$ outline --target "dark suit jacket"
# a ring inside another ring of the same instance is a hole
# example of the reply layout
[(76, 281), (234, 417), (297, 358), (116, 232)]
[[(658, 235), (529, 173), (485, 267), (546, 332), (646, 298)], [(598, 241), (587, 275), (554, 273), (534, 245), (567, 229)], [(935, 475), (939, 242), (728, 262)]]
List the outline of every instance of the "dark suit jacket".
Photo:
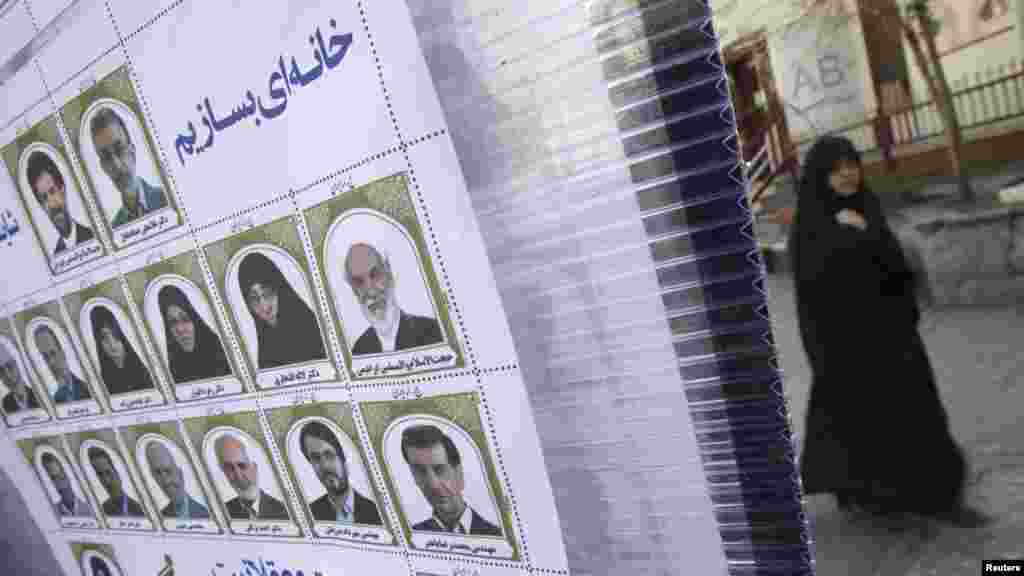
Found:
[(102, 506), (103, 512), (108, 516), (118, 516), (139, 517), (146, 516), (140, 504), (129, 497), (125, 496), (127, 503), (127, 513), (123, 514), (121, 508), (122, 504), (121, 499), (115, 499), (111, 498), (104, 502)]
[[(376, 506), (372, 501), (366, 498), (353, 489), (353, 520), (354, 524), (382, 525), (382, 521)], [(337, 517), (336, 510), (326, 494), (310, 504), (310, 510), (316, 521), (335, 522)]]
[[(472, 520), (469, 532), (470, 535), (495, 536), (500, 537), (502, 534), (500, 529), (495, 525), (488, 522), (471, 509), (472, 515)], [(419, 531), (442, 532), (449, 533), (435, 518), (431, 517), (418, 524), (414, 525), (412, 529)]]
[(79, 391), (79, 398), (69, 398), (68, 394), (64, 394), (64, 390), (58, 389), (58, 392), (54, 396), (54, 403), (62, 403), (70, 401), (91, 399), (91, 393), (87, 384), (83, 381), (73, 374), (71, 374), (72, 381), (74, 382)]
[[(194, 499), (186, 495), (189, 502), (189, 506), (191, 514), (190, 519), (209, 519), (210, 515), (208, 510), (204, 506)], [(170, 501), (166, 507), (160, 511), (164, 517), (171, 518), (176, 517), (176, 509), (173, 501)]]
[[(440, 326), (436, 319), (432, 318), (412, 315), (401, 312), (400, 316), (395, 349), (398, 351), (438, 343), (444, 341)], [(371, 326), (358, 338), (353, 347), (352, 352), (353, 356), (381, 353), (383, 348), (375, 329)]]
[[(19, 411), (13, 392), (10, 392), (4, 396), (2, 403), (2, 407), (5, 413), (9, 414), (13, 414)], [(27, 387), (26, 401), (27, 399), (28, 409), (34, 409), (39, 407), (39, 404), (32, 389)]]
[[(78, 244), (86, 242), (93, 239), (94, 235), (92, 229), (77, 222), (73, 222), (76, 230), (76, 240)], [(66, 250), (68, 248), (66, 247), (62, 250), (55, 248), (54, 255), (57, 255)]]
[[(261, 490), (259, 505), (258, 520), (289, 520), (289, 516), (285, 504), (262, 491)], [(238, 497), (237, 497), (225, 503), (229, 515), (232, 519), (245, 520), (249, 519), (248, 513)]]

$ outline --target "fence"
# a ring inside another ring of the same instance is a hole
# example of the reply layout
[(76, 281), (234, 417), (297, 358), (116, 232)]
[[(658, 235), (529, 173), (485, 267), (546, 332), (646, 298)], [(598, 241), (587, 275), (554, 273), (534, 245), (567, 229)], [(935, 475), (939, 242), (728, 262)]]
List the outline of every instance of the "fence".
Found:
[[(1002, 67), (986, 81), (978, 74), (973, 85), (962, 87), (970, 81), (966, 77), (952, 84), (954, 106), (962, 131), (999, 123), (1024, 116), (1024, 58), (1010, 64), (1008, 72)], [(918, 142), (941, 135), (944, 130), (941, 114), (932, 100), (901, 109), (877, 112), (862, 122), (832, 130), (829, 134), (846, 136), (863, 152), (884, 151), (883, 147), (892, 148)], [(796, 145), (802, 154), (810, 145), (814, 138), (798, 141)], [(891, 141), (886, 142), (886, 122), (890, 130)]]

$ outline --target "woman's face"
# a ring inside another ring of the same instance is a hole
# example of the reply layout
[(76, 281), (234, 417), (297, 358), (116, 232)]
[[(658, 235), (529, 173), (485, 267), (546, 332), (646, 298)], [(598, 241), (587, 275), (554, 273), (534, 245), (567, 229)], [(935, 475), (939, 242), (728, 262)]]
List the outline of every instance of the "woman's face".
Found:
[(119, 368), (124, 367), (125, 357), (125, 346), (115, 330), (110, 325), (103, 325), (100, 330), (100, 344), (103, 351), (115, 364)]
[(195, 328), (194, 323), (190, 316), (180, 307), (176, 305), (171, 305), (167, 308), (165, 321), (168, 323), (172, 337), (179, 347), (186, 352), (190, 353), (194, 351), (196, 342), (195, 337)]
[(268, 285), (260, 283), (254, 283), (249, 290), (247, 297), (247, 301), (250, 309), (256, 317), (265, 322), (271, 326), (276, 326), (278, 313), (278, 296), (276, 290), (272, 287)]
[(838, 196), (847, 197), (857, 193), (860, 189), (862, 176), (860, 166), (854, 161), (846, 159), (840, 159), (829, 174), (828, 182), (831, 188)]

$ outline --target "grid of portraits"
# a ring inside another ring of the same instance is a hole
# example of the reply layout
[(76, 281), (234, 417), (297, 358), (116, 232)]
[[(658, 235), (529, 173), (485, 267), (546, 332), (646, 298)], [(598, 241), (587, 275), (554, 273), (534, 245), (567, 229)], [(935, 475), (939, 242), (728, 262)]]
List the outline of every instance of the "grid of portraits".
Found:
[[(487, 562), (525, 569), (524, 536), (483, 396), (486, 378), (479, 373), (451, 277), (457, 247), (438, 241), (438, 236), (466, 236), (468, 214), (441, 216), (461, 193), (461, 176), (440, 115), (391, 143), (384, 101), (378, 103), (380, 118), (364, 117), (373, 143), (342, 163), (346, 170), (321, 179), (319, 156), (302, 197), (249, 187), (197, 207), (191, 199), (219, 191), (196, 190), (166, 137), (172, 130), (154, 112), (153, 80), (119, 51), (107, 51), (54, 90), (0, 153), (50, 273), (48, 290), (6, 305), (0, 318), (0, 398), (5, 427), (34, 471), (65, 537), (114, 536), (136, 543), (167, 535), (189, 541), (258, 541), (265, 539)], [(110, 545), (73, 542), (74, 557), (85, 576), (129, 574)], [(486, 260), (474, 252), (462, 271), (463, 286), (487, 286)], [(379, 62), (357, 35), (352, 53), (365, 50), (365, 71), (379, 81)], [(515, 366), (514, 349), (494, 344), (504, 366)], [(325, 36), (333, 50), (346, 21)], [(422, 66), (418, 47), (412, 48), (408, 67)], [(289, 169), (308, 168), (296, 152)], [(491, 323), (491, 315), (477, 314), (470, 322)], [(218, 134), (218, 150), (226, 150), (229, 137)], [(426, 175), (442, 171), (432, 188)], [(488, 292), (485, 307), (500, 302)], [(218, 96), (218, 112), (231, 108)], [(423, 192), (438, 196), (436, 208)]]

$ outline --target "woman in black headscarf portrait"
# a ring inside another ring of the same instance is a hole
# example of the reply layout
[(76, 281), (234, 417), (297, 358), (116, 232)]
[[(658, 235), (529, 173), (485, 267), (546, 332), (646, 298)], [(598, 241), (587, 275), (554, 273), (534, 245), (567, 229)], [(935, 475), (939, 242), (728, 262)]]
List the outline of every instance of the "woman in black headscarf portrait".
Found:
[(258, 365), (261, 370), (326, 358), (323, 342), (317, 321), (311, 309), (297, 293), (274, 263), (262, 253), (252, 252), (244, 257), (239, 267), (238, 283), (247, 308), (255, 322), (258, 340)]
[(864, 184), (860, 154), (848, 139), (824, 136), (808, 152), (798, 186), (797, 212), (789, 240), (800, 334), (813, 376), (800, 467), (805, 494), (832, 493), (841, 509), (890, 518), (917, 515), (976, 527), (987, 519), (965, 504), (966, 461), (961, 449), (953, 439), (928, 356), (918, 329), (917, 277), (907, 261), (900, 244), (888, 226), (877, 197)]
[(93, 335), (97, 350), (102, 378), (110, 395), (144, 390), (153, 388), (153, 382), (150, 373), (129, 341), (112, 311), (103, 306), (96, 306), (90, 313)]
[(163, 320), (169, 369), (175, 382), (179, 384), (212, 378), (228, 376), (232, 374), (232, 370), (219, 337), (200, 316), (184, 292), (176, 286), (169, 284), (161, 288), (158, 293), (158, 306)]

